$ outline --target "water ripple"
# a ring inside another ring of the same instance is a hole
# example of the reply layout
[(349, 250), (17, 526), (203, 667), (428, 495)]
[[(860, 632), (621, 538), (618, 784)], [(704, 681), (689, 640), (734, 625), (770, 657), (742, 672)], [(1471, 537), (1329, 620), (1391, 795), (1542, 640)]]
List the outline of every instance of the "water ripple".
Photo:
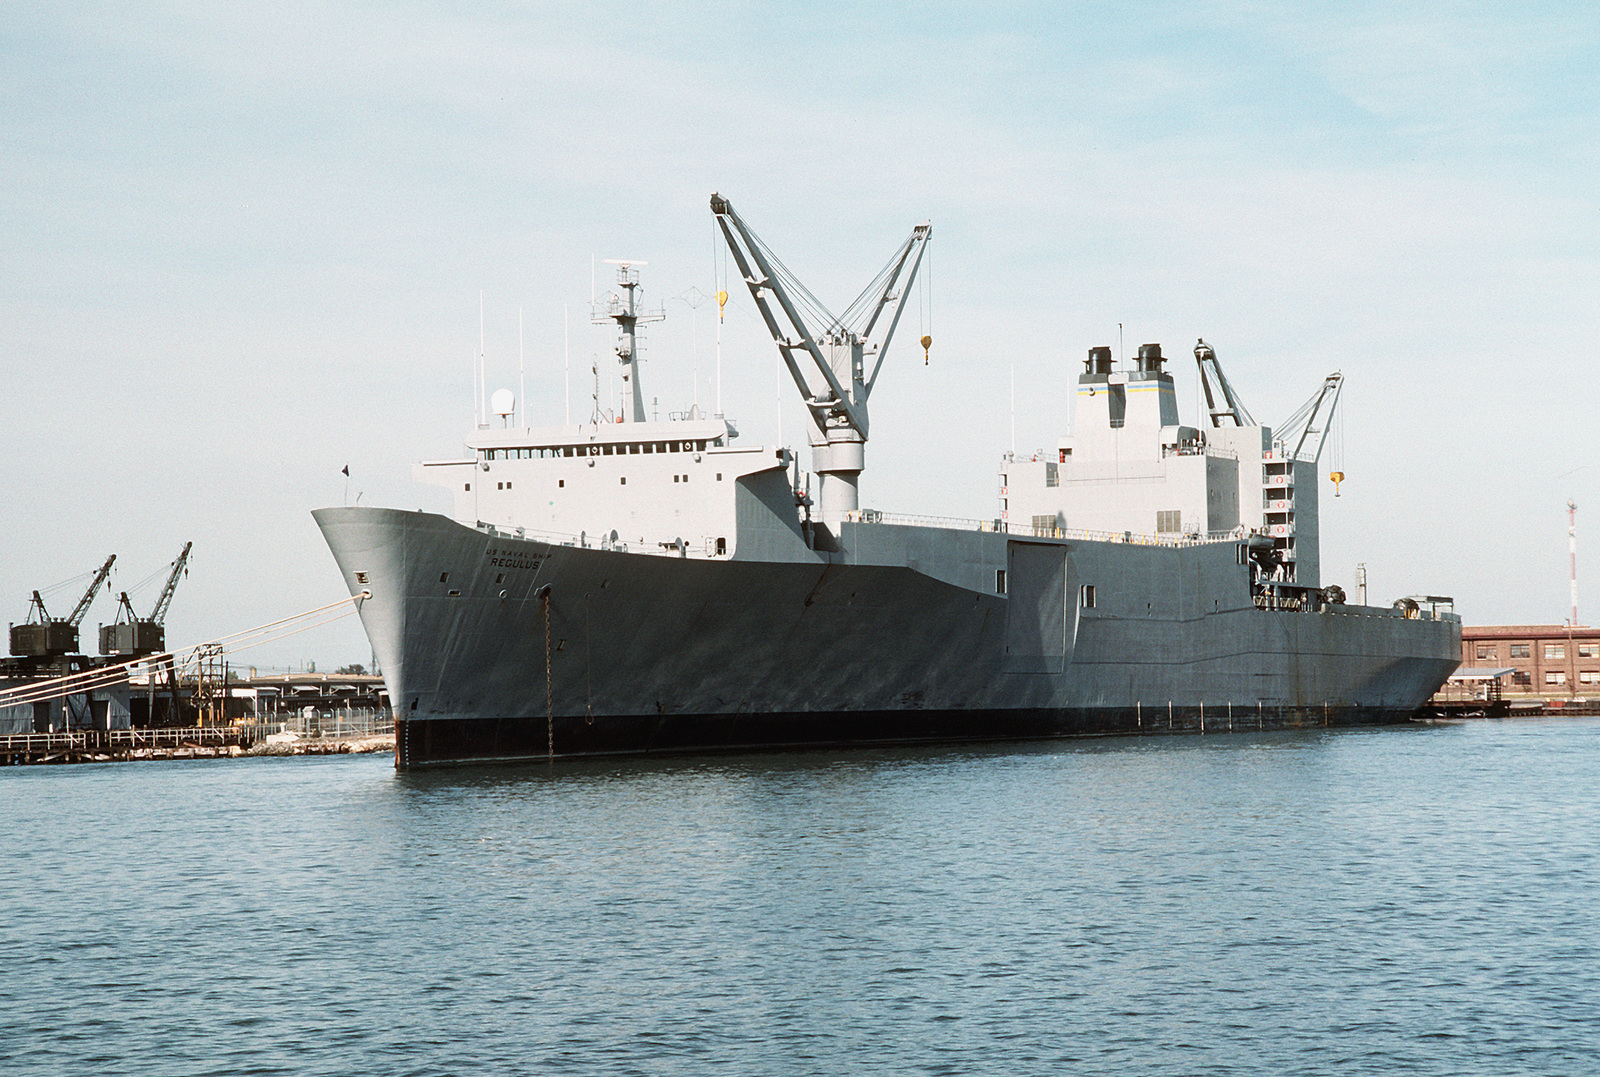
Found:
[(1585, 1072), (1600, 1055), (1600, 938), (1591, 898), (1600, 888), (1600, 722), (1566, 719), (1417, 728), (598, 763), (396, 776), (382, 757), (320, 757), (160, 767), (126, 764), (0, 771), (0, 803), (10, 835), (0, 854), (0, 1006), (5, 1006), (7, 1073), (147, 1074), (730, 1073), (1428, 1074)]

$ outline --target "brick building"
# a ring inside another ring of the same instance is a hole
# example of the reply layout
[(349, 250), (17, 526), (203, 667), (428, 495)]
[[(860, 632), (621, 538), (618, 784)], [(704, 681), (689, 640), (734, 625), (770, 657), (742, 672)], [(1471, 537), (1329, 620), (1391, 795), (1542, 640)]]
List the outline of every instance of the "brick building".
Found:
[(1600, 628), (1562, 625), (1468, 626), (1462, 628), (1462, 672), (1474, 668), (1508, 668), (1513, 671), (1504, 681), (1504, 694), (1554, 699), (1563, 698), (1600, 697)]

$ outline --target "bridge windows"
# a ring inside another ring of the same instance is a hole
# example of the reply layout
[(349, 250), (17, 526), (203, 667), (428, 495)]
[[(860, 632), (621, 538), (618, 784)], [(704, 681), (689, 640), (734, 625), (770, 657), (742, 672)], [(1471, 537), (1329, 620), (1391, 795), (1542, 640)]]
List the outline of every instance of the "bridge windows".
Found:
[(490, 448), (478, 450), (478, 458), (483, 461), (537, 460), (580, 457), (632, 455), (677, 452), (704, 452), (709, 447), (714, 448), (726, 445), (726, 437), (717, 438), (642, 442), (597, 442), (578, 445), (521, 447), (517, 448)]

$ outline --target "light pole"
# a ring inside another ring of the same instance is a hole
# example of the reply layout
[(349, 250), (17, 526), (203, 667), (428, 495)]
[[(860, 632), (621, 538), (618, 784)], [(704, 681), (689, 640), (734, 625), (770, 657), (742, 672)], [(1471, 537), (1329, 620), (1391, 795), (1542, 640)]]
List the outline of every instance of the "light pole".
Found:
[(1571, 618), (1570, 623), (1575, 627), (1578, 623), (1577, 602), (1578, 596), (1576, 571), (1575, 502), (1571, 498), (1567, 502), (1569, 522), (1570, 595), (1571, 607)]

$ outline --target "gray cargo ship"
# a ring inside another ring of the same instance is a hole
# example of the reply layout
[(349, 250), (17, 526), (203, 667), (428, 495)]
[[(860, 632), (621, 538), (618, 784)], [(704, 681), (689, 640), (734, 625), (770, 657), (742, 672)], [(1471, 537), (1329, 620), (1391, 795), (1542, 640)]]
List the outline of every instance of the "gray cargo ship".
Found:
[(313, 513), (354, 596), (395, 707), (398, 767), (587, 755), (1365, 724), (1408, 720), (1459, 664), (1460, 623), (1445, 598), (1415, 597), (1372, 608), (1320, 584), (1317, 551), (1317, 462), (1341, 384), (1337, 374), (1280, 431), (1253, 421), (1203, 340), (1194, 350), (1210, 412), (1204, 425), (1183, 426), (1160, 346), (1144, 345), (1131, 369), (1117, 369), (1109, 348), (1092, 348), (1079, 379), (1073, 432), (1050, 453), (1001, 460), (998, 511), (982, 521), (896, 517), (859, 506), (871, 394), (932, 231), (919, 225), (860, 299), (838, 318), (819, 306), (719, 196), (712, 211), (810, 415), (811, 471), (784, 448), (745, 446), (721, 415), (647, 420), (638, 373), (639, 273), (625, 262), (601, 315), (617, 325), (623, 392), (616, 412), (558, 428), (491, 427), (482, 416), (462, 458), (416, 464), (416, 477), (454, 491), (454, 517), (379, 508), (324, 508)]

